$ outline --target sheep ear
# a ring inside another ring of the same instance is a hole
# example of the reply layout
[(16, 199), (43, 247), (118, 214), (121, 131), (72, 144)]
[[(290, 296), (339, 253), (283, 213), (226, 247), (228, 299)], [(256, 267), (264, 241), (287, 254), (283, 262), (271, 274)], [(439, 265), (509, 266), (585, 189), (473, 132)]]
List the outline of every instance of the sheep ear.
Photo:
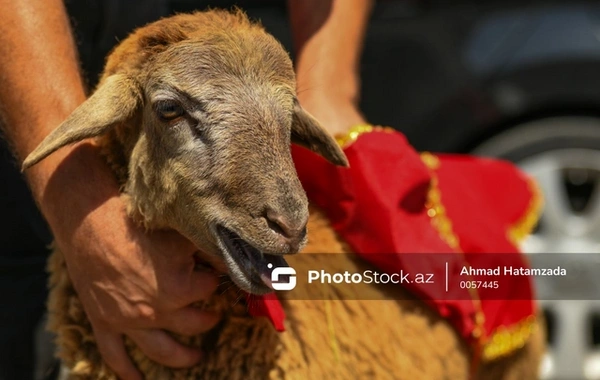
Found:
[(98, 136), (110, 130), (116, 123), (126, 120), (134, 113), (141, 101), (140, 91), (134, 80), (122, 74), (116, 74), (106, 78), (94, 94), (90, 97), (76, 109), (71, 114), (61, 125), (51, 132), (25, 160), (22, 166), (23, 171), (39, 162), (60, 148), (87, 138)]
[(349, 164), (345, 155), (342, 150), (331, 135), (324, 129), (320, 126), (319, 122), (306, 111), (295, 101), (295, 106), (291, 131), (291, 137), (292, 143), (302, 146), (320, 155), (327, 160), (332, 163), (339, 166), (348, 167)]

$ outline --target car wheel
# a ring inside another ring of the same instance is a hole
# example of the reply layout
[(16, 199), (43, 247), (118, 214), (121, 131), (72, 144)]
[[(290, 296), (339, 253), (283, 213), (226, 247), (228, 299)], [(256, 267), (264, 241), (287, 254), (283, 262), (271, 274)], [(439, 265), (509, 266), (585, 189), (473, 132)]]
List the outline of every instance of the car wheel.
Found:
[[(560, 260), (569, 262), (568, 276), (558, 286), (557, 279), (536, 278), (537, 293), (546, 317), (548, 331), (549, 349), (541, 370), (541, 377), (547, 379), (600, 379), (600, 302), (597, 296), (583, 296), (582, 287), (596, 294), (600, 293), (598, 264), (600, 249), (600, 118), (579, 116), (564, 116), (541, 119), (517, 125), (483, 142), (472, 152), (478, 155), (504, 158), (514, 162), (537, 180), (545, 199), (545, 206), (538, 225), (533, 233), (523, 244), (522, 250), (530, 255), (533, 263), (549, 263), (562, 256)], [(564, 255), (569, 255), (568, 261)]]

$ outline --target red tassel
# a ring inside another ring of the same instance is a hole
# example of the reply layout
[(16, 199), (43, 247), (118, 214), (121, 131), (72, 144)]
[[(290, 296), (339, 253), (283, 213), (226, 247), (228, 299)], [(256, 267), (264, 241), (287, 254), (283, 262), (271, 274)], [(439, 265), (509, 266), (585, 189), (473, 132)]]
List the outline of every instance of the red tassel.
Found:
[(259, 296), (250, 294), (246, 294), (246, 298), (250, 315), (257, 317), (267, 317), (271, 322), (276, 330), (279, 332), (285, 331), (284, 321), (285, 319), (285, 313), (282, 306), (275, 293), (270, 293), (265, 295)]

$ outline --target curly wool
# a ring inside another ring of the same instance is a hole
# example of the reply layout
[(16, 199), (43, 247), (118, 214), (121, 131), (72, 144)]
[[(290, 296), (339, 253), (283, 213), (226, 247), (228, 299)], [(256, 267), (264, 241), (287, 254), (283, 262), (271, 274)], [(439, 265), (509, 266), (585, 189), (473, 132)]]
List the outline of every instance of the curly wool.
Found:
[[(353, 298), (353, 294), (331, 294), (331, 300), (288, 300), (283, 293), (282, 302), (287, 315), (285, 333), (277, 333), (265, 318), (254, 318), (248, 315), (238, 287), (226, 284), (227, 289), (214, 297), (201, 307), (223, 313), (223, 321), (214, 331), (191, 338), (177, 337), (180, 342), (204, 348), (207, 357), (197, 366), (190, 369), (169, 369), (147, 358), (131, 341), (127, 341), (127, 351), (147, 379), (294, 379), (317, 378), (341, 379), (356, 378), (389, 379), (468, 379), (471, 369), (471, 352), (449, 323), (420, 301), (411, 296), (398, 286), (375, 286), (369, 298), (394, 298), (402, 301), (366, 300), (335, 300), (334, 298)], [(50, 317), (49, 326), (58, 336), (59, 356), (70, 370), (71, 379), (116, 380), (115, 376), (103, 362), (97, 348), (91, 326), (69, 279), (62, 254), (56, 249), (49, 262), (51, 294), (49, 302)], [(339, 240), (323, 215), (312, 209), (310, 221), (311, 241), (303, 253), (303, 259), (291, 264), (301, 270), (302, 265), (313, 268), (318, 265), (328, 271), (351, 270), (364, 270), (363, 264), (348, 260), (335, 260), (336, 266), (332, 267), (332, 260), (324, 260), (322, 255), (308, 255), (321, 252), (349, 252), (346, 246)], [(477, 379), (535, 379), (544, 347), (543, 329), (537, 328), (526, 346), (508, 357), (480, 366)], [(312, 295), (319, 299), (323, 295)]]
[[(148, 380), (193, 379), (298, 379), (312, 378), (343, 379), (354, 378), (383, 379), (467, 379), (471, 377), (472, 352), (448, 322), (398, 285), (372, 285), (369, 296), (352, 294), (348, 288), (332, 290), (328, 297), (322, 294), (308, 294), (305, 300), (287, 299), (285, 293), (281, 295), (286, 315), (286, 333), (277, 333), (266, 318), (254, 318), (248, 315), (245, 301), (238, 288), (229, 282), (209, 300), (197, 306), (219, 312), (225, 317), (213, 331), (190, 338), (176, 337), (180, 342), (202, 348), (206, 355), (200, 364), (190, 369), (169, 369), (149, 359), (130, 340), (126, 341), (127, 351), (140, 370)], [(48, 268), (50, 272), (49, 328), (57, 334), (58, 355), (69, 370), (71, 379), (115, 380), (116, 376), (102, 360), (88, 319), (70, 280), (62, 253), (56, 249), (49, 260)], [(135, 71), (159, 49), (166, 49), (171, 42), (179, 40), (195, 30), (200, 21), (204, 28), (219, 28), (231, 31), (241, 29), (251, 36), (260, 32), (242, 13), (209, 12), (201, 14), (175, 16), (139, 30), (121, 44), (108, 60), (105, 75), (121, 71)], [(308, 225), (310, 242), (301, 254), (289, 257), (290, 264), (299, 270), (305, 267), (318, 267), (330, 272), (361, 271), (368, 268), (364, 262), (354, 261), (347, 246), (341, 241), (320, 211), (312, 208)], [(530, 379), (536, 377), (544, 346), (543, 329), (537, 328), (526, 346), (506, 358), (482, 365), (477, 370), (477, 379)], [(138, 119), (116, 126), (99, 140), (106, 159), (122, 186), (129, 179), (128, 162), (140, 133)], [(133, 217), (142, 224), (152, 226), (129, 200), (144, 198), (144, 194), (129, 194), (123, 196)], [(323, 252), (339, 253), (339, 260), (324, 260)], [(278, 75), (279, 69), (268, 75)]]

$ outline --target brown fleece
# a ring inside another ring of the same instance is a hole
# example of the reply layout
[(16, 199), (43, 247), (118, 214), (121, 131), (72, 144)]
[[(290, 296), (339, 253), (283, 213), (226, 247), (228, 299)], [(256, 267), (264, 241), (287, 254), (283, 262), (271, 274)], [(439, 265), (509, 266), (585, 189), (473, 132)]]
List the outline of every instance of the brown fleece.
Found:
[[(165, 127), (153, 122), (141, 127), (143, 120), (150, 120), (151, 109), (143, 103), (141, 84), (158, 70), (162, 81), (186, 73), (170, 72), (160, 65), (151, 70), (159, 59), (175, 63), (180, 57), (175, 45), (193, 37), (195, 43), (183, 42), (180, 49), (194, 49), (211, 44), (212, 57), (197, 56), (208, 59), (197, 73), (208, 78), (198, 86), (213, 84), (227, 96), (206, 112), (238, 117), (227, 122), (244, 126), (247, 119), (255, 116), (256, 106), (264, 111), (253, 125), (267, 128), (277, 122), (289, 128), (276, 136), (289, 136), (275, 157), (263, 159), (256, 153), (269, 135), (239, 129), (248, 136), (240, 143), (231, 136), (226, 149), (218, 149), (209, 157), (216, 162), (211, 170), (225, 168), (213, 185), (224, 184), (224, 190), (218, 193), (232, 197), (255, 196), (238, 190), (258, 185), (255, 178), (260, 178), (269, 193), (257, 191), (261, 198), (270, 193), (274, 203), (279, 202), (277, 186), (286, 185), (286, 194), (296, 196), (296, 201), (285, 205), (292, 211), (303, 208), (289, 153), (289, 137), (315, 150), (334, 163), (345, 164), (345, 159), (330, 138), (293, 101), (293, 73), (289, 59), (281, 47), (240, 13), (208, 12), (165, 19), (139, 30), (121, 44), (109, 58), (99, 95), (69, 121), (32, 155), (26, 166), (34, 164), (55, 150), (78, 139), (99, 135), (106, 159), (122, 184), (132, 217), (151, 229), (183, 221), (180, 231), (191, 221), (203, 218), (181, 218), (190, 208), (180, 195), (182, 181), (214, 175), (203, 167), (195, 168), (196, 172), (186, 172), (194, 162), (209, 158), (203, 157), (176, 162), (181, 152), (176, 146), (167, 158), (161, 155), (175, 140), (162, 139)], [(224, 314), (223, 322), (211, 332), (191, 338), (175, 337), (181, 342), (203, 348), (207, 356), (193, 369), (169, 369), (151, 361), (130, 341), (126, 341), (129, 354), (147, 379), (351, 379), (468, 379), (472, 359), (470, 350), (449, 323), (398, 285), (372, 286), (363, 295), (351, 294), (352, 288), (330, 289), (328, 294), (315, 294), (323, 288), (306, 288), (306, 300), (292, 300), (281, 294), (282, 303), (287, 315), (285, 332), (277, 333), (265, 318), (253, 318), (248, 315), (246, 301), (238, 287), (229, 281), (208, 301), (197, 306)], [(72, 379), (115, 379), (114, 375), (102, 361), (90, 324), (70, 280), (62, 253), (56, 249), (47, 264), (50, 272), (49, 328), (58, 335), (59, 356), (70, 370)], [(329, 272), (363, 270), (369, 267), (345, 254), (350, 250), (338, 237), (320, 210), (311, 209), (308, 227), (310, 241), (301, 254), (288, 258), (294, 268), (321, 268)], [(535, 379), (544, 348), (544, 333), (538, 328), (527, 345), (508, 357), (479, 367), (479, 379)], [(229, 165), (232, 157), (220, 156), (227, 149), (243, 153), (256, 161), (239, 169)], [(221, 120), (215, 116), (212, 121), (215, 135), (207, 138), (227, 139), (228, 130), (218, 130)], [(227, 205), (242, 208), (250, 206), (256, 198), (242, 198)], [(338, 260), (325, 260), (322, 252), (340, 253)], [(244, 112), (232, 113), (223, 107), (236, 103)], [(260, 98), (269, 100), (270, 109), (250, 102)], [(255, 82), (243, 92), (235, 92), (244, 84), (238, 78)], [(215, 206), (221, 199), (206, 198), (205, 208)], [(187, 236), (200, 247), (204, 235)], [(234, 63), (211, 68), (214, 59)], [(236, 182), (237, 178), (246, 175), (254, 182)], [(182, 120), (178, 131), (182, 134), (188, 130)], [(105, 103), (102, 97), (123, 101)], [(81, 126), (83, 121), (91, 125), (86, 131)], [(120, 112), (109, 109), (118, 103)], [(261, 88), (260, 97), (252, 90)], [(180, 67), (191, 70), (191, 63)], [(177, 177), (172, 174), (181, 172), (188, 173)], [(215, 214), (229, 211), (221, 208)]]

